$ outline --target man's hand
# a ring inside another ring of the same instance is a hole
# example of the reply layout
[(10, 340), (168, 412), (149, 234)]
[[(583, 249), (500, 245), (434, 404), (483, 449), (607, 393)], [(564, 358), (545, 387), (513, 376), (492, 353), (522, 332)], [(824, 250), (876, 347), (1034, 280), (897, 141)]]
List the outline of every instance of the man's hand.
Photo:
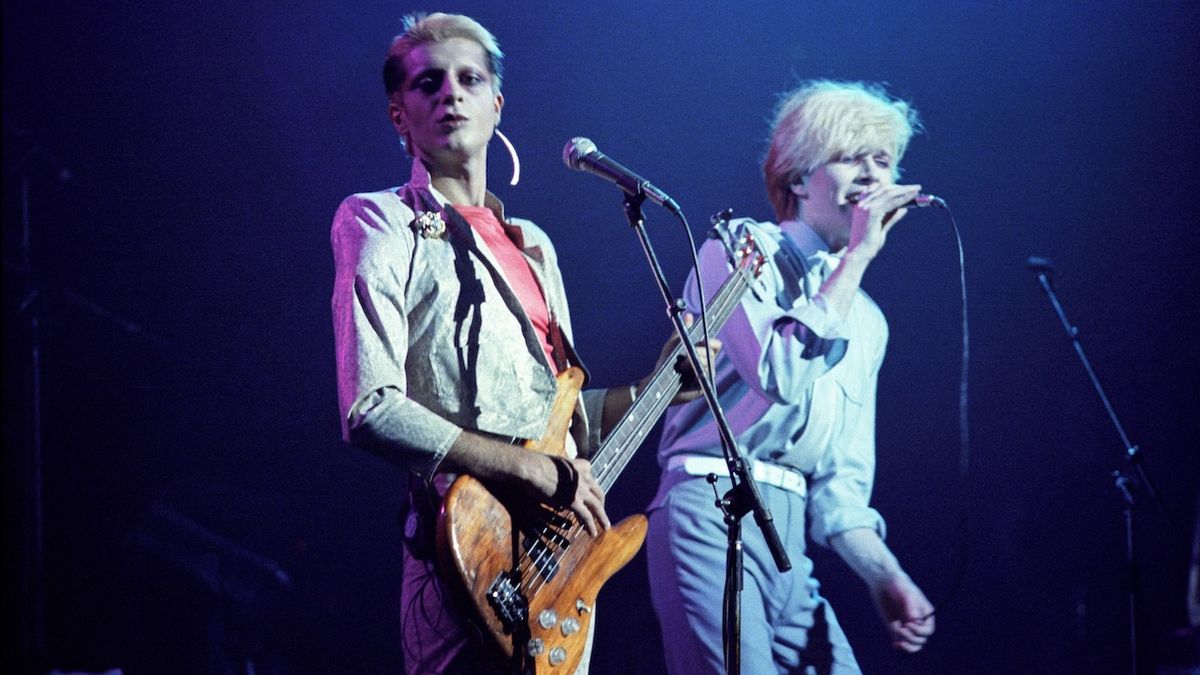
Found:
[(570, 508), (593, 537), (612, 526), (604, 508), (605, 494), (596, 481), (589, 461), (581, 458), (571, 459), (537, 453), (529, 453), (537, 462), (528, 485), (537, 500), (556, 506)]
[(884, 245), (888, 233), (907, 212), (902, 206), (916, 197), (920, 190), (921, 185), (889, 185), (871, 191), (854, 203), (846, 256), (861, 258), (865, 261), (871, 261)]
[(929, 637), (934, 633), (935, 625), (933, 614), (934, 608), (923, 593), (905, 573), (901, 572), (883, 580), (871, 590), (880, 614), (889, 632), (893, 647), (904, 652), (914, 653), (922, 649)]
[(571, 509), (592, 536), (609, 527), (610, 522), (604, 508), (605, 494), (596, 481), (589, 461), (580, 458), (574, 459), (535, 452), (519, 446), (501, 442), (463, 430), (455, 440), (443, 461), (440, 470), (471, 475), (486, 482), (495, 482), (512, 487), (526, 494), (533, 500)]
[(879, 612), (889, 632), (893, 647), (899, 650), (911, 653), (919, 651), (934, 631), (933, 606), (902, 568), (874, 528), (854, 528), (830, 537), (829, 544), (839, 555), (866, 583)]
[[(679, 356), (675, 364), (675, 370), (682, 376), (681, 388), (672, 400), (672, 404), (685, 403), (702, 397), (703, 393), (699, 380), (685, 352)], [(719, 339), (713, 338), (707, 342), (702, 340), (696, 344), (697, 352), (702, 367), (707, 374), (710, 363), (714, 363), (722, 345)], [(680, 343), (678, 333), (673, 333), (662, 348), (654, 370), (656, 372)], [(695, 321), (694, 315), (684, 312), (683, 317), (684, 326), (691, 328)], [(639, 392), (649, 385), (653, 373), (640, 380), (637, 386)]]
[[(602, 417), (602, 435), (606, 436), (631, 406), (635, 389), (639, 397), (643, 392), (660, 366), (664, 364), (679, 344), (678, 334), (673, 333), (662, 348), (654, 371), (642, 379), (633, 387), (617, 387), (609, 389), (604, 402)], [(686, 354), (680, 354), (674, 366), (682, 380), (680, 391), (671, 400), (672, 404), (684, 403), (701, 397), (703, 393), (697, 377)], [(714, 338), (707, 343), (701, 341), (696, 344), (698, 356), (701, 362), (701, 367), (707, 370), (709, 362), (714, 362), (721, 347), (720, 341)], [(686, 327), (690, 327), (694, 322), (694, 316), (685, 312), (682, 319)]]

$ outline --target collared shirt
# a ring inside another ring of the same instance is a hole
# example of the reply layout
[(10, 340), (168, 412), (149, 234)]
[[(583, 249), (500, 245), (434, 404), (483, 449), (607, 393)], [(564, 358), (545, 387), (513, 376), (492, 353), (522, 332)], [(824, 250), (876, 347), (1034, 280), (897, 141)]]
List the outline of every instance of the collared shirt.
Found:
[[(331, 237), (336, 272), (332, 303), (338, 370), (338, 391), (344, 439), (375, 452), (429, 481), (462, 428), (504, 438), (538, 438), (543, 434), (556, 391), (556, 382), (539, 338), (487, 247), (433, 186), (421, 161), (414, 161), (411, 181), (404, 186), (379, 192), (355, 194), (343, 201), (334, 218)], [(488, 192), (486, 203), (501, 221), (519, 230), (523, 253), (543, 291), (552, 321), (560, 325), (567, 352), (572, 355), (570, 316), (554, 249), (545, 233), (529, 221), (505, 218), (501, 202)], [(599, 425), (586, 422), (600, 419), (604, 391), (585, 393), (572, 432), (576, 446), (590, 447), (598, 443)]]
[[(789, 221), (780, 225), (743, 220), (731, 223), (735, 235), (752, 234), (766, 262), (754, 286), (719, 334), (723, 347), (715, 363), (715, 386), (729, 424), (742, 452), (748, 457), (793, 468), (808, 476), (808, 513), (812, 538), (825, 546), (831, 536), (856, 527), (869, 527), (884, 535), (883, 518), (868, 505), (874, 477), (875, 451), (874, 428), (877, 377), (887, 344), (887, 323), (877, 305), (860, 289), (844, 319), (817, 293), (825, 276), (840, 262), (815, 232), (801, 221)], [(658, 457), (663, 468), (676, 455), (723, 456), (717, 430), (704, 399), (668, 409)], [(709, 240), (700, 250), (700, 266), (705, 292), (711, 298), (730, 273), (721, 243)], [(692, 313), (700, 304), (694, 271), (686, 285), (685, 298)], [(665, 475), (658, 502), (672, 480)]]

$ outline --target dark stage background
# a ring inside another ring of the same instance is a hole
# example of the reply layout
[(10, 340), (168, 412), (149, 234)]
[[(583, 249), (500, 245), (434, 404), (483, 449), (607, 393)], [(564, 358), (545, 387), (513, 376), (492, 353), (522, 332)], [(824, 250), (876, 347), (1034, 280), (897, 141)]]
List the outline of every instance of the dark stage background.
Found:
[[(1172, 522), (1168, 525), (1143, 501), (1136, 513), (1143, 667), (1152, 672), (1169, 632), (1186, 626), (1186, 576), (1197, 501), (1196, 400), (1198, 119), (1199, 15), (1190, 3), (653, 3), (620, 0), (603, 3), (446, 3), (491, 28), (508, 54), (503, 127), (524, 158), (521, 186), (507, 187), (508, 159), (494, 147), (492, 186), (513, 213), (535, 219), (555, 237), (571, 297), (579, 346), (600, 385), (627, 384), (649, 370), (669, 327), (615, 188), (563, 168), (560, 148), (581, 134), (680, 200), (698, 236), (718, 208), (769, 219), (758, 163), (775, 94), (810, 76), (881, 81), (917, 106), (928, 125), (905, 159), (906, 178), (949, 200), (962, 228), (971, 313), (971, 449), (968, 475), (961, 477), (958, 420), (960, 312), (956, 245), (944, 213), (911, 212), (864, 283), (891, 320), (890, 352), (881, 377), (876, 505), (889, 520), (891, 547), (940, 608), (937, 636), (919, 656), (893, 654), (862, 585), (829, 554), (817, 554), (818, 572), (868, 673), (1128, 673), (1123, 520), (1112, 478), (1124, 450), (1025, 259), (1035, 253), (1058, 261), (1057, 288), (1132, 439), (1142, 447)], [(327, 226), (341, 197), (403, 182), (408, 164), (387, 121), (379, 72), (385, 48), (407, 6), (394, 3), (74, 3), (4, 2), (4, 407), (6, 607), (11, 619), (4, 660), (26, 671), (121, 668), (129, 672), (384, 672), (397, 671), (398, 515), (406, 479), (396, 469), (339, 441), (329, 305), (332, 271)], [(659, 673), (662, 650), (640, 555), (602, 594), (594, 673)], [(609, 496), (615, 517), (641, 510), (652, 495), (658, 471), (647, 446)], [(648, 208), (649, 226), (671, 281), (679, 288), (690, 263), (685, 237), (665, 212)], [(42, 461), (30, 451), (30, 325), (36, 317), (40, 336)], [(22, 263), (22, 223), (28, 223), (30, 264)]]

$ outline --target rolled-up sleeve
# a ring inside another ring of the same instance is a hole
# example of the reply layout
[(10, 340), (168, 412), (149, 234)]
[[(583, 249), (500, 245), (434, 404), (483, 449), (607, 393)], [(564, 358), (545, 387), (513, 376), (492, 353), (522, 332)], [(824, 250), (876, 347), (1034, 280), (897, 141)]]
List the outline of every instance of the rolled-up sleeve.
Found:
[[(846, 350), (843, 322), (824, 302), (820, 296), (810, 299), (801, 294), (786, 308), (778, 302), (781, 287), (788, 282), (776, 263), (763, 266), (752, 293), (747, 293), (720, 334), (723, 344), (722, 353), (731, 360), (741, 379), (759, 394), (778, 404), (786, 405), (802, 401), (808, 396), (813, 383), (841, 360)], [(701, 249), (700, 260), (705, 292), (710, 298), (730, 274), (723, 247), (718, 241), (709, 241)], [(686, 288), (689, 309), (696, 311), (700, 305), (694, 275), (691, 275)], [(791, 279), (792, 283), (804, 283), (802, 279)]]
[(830, 538), (842, 532), (857, 528), (871, 528), (883, 538), (887, 535), (883, 517), (869, 505), (875, 470), (875, 426), (877, 366), (866, 378), (849, 371), (845, 380), (839, 380), (840, 373), (831, 374), (831, 385), (837, 387), (841, 398), (843, 424), (828, 449), (818, 461), (809, 479), (808, 514), (810, 521), (810, 534), (815, 542), (827, 547)]
[(462, 429), (408, 397), (405, 366), (408, 350), (408, 310), (405, 295), (415, 240), (404, 224), (391, 223), (378, 201), (356, 194), (343, 201), (333, 220), (331, 239), (335, 264), (335, 283), (332, 301), (337, 367), (339, 406), (344, 440), (377, 454), (407, 470), (429, 479)]

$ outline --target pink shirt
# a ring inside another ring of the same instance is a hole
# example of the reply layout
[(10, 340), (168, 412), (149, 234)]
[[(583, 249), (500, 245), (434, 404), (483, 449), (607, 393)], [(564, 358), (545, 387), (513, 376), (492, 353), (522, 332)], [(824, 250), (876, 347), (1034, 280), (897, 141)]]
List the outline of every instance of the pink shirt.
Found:
[(522, 252), (509, 236), (490, 208), (454, 205), (454, 209), (463, 216), (499, 263), (505, 278), (517, 297), (537, 334), (552, 370), (557, 375), (558, 371), (553, 353), (553, 347), (549, 338), (550, 318), (546, 302), (539, 284)]

